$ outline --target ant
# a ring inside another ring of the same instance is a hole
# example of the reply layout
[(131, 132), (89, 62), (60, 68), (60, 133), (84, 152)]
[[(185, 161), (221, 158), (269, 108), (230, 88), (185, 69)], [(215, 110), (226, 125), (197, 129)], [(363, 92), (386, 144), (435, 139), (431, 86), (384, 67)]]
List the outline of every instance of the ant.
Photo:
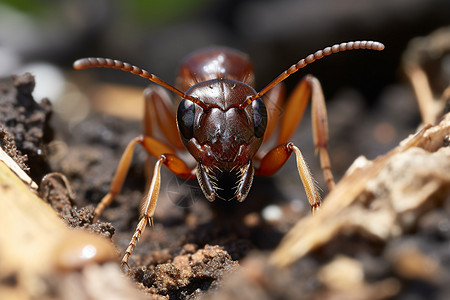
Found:
[[(322, 90), (319, 81), (309, 74), (300, 82), (286, 102), (285, 110), (281, 120), (272, 112), (283, 103), (284, 86), (280, 83), (292, 74), (314, 61), (334, 53), (356, 49), (384, 50), (384, 45), (374, 41), (354, 41), (335, 45), (316, 52), (297, 62), (282, 73), (259, 92), (255, 92), (253, 69), (247, 55), (239, 51), (223, 47), (206, 48), (189, 55), (180, 68), (175, 87), (143, 69), (120, 61), (104, 58), (85, 58), (75, 61), (73, 67), (78, 70), (96, 67), (120, 69), (144, 77), (181, 97), (176, 114), (174, 104), (166, 91), (159, 86), (150, 86), (145, 93), (144, 134), (137, 137), (130, 142), (122, 155), (108, 193), (95, 208), (95, 221), (120, 191), (129, 168), (135, 146), (140, 143), (151, 156), (157, 159), (149, 187), (140, 205), (138, 225), (121, 261), (122, 268), (128, 267), (128, 260), (147, 224), (153, 225), (153, 218), (160, 188), (160, 170), (163, 165), (180, 177), (187, 179), (196, 178), (206, 198), (210, 201), (217, 199), (244, 201), (251, 187), (254, 175), (267, 176), (277, 173), (294, 151), (299, 174), (313, 214), (320, 208), (321, 200), (309, 170), (300, 150), (289, 140), (299, 123), (311, 96), (312, 100), (312, 122), (315, 147), (319, 155), (324, 177), (330, 191), (335, 186), (327, 150), (328, 134), (327, 114)], [(263, 142), (269, 139), (279, 123), (280, 128), (275, 147), (265, 154), (258, 150)], [(197, 162), (191, 167), (176, 154), (182, 150), (187, 150)], [(155, 118), (168, 143), (155, 138), (151, 118)]]

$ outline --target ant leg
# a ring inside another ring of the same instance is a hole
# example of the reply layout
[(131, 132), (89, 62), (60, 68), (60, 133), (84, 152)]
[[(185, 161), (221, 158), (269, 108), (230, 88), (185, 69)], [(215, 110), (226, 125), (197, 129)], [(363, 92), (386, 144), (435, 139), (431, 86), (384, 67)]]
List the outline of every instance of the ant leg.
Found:
[[(143, 92), (145, 102), (144, 105), (143, 131), (145, 136), (156, 137), (159, 132), (162, 136), (173, 148), (180, 149), (185, 149), (180, 139), (176, 123), (176, 108), (168, 92), (160, 86), (155, 84), (151, 84)], [(146, 189), (144, 190), (148, 191), (150, 182), (149, 181), (153, 175), (153, 167), (155, 163), (154, 159), (152, 157), (148, 157), (145, 164)]]
[(121, 265), (122, 269), (129, 268), (128, 259), (135, 247), (141, 235), (144, 231), (148, 222), (153, 227), (153, 217), (156, 206), (157, 200), (159, 194), (160, 186), (160, 173), (161, 165), (165, 158), (163, 155), (157, 161), (155, 165), (152, 180), (146, 196), (142, 199), (139, 210), (139, 221), (135, 231), (129, 244), (121, 261)]
[(285, 163), (293, 152), (295, 152), (298, 171), (301, 179), (313, 214), (317, 211), (321, 203), (320, 196), (317, 190), (308, 167), (299, 148), (290, 142), (278, 146), (269, 151), (262, 159), (258, 168), (256, 169), (255, 174), (261, 176), (270, 176), (279, 170)]
[(151, 137), (141, 135), (132, 140), (127, 146), (120, 160), (116, 171), (114, 177), (110, 186), (110, 191), (102, 199), (97, 206), (94, 211), (94, 218), (93, 222), (95, 222), (106, 207), (110, 205), (114, 198), (120, 191), (122, 187), (130, 165), (135, 146), (140, 143), (153, 157), (158, 157), (162, 154), (173, 153), (174, 155), (175, 151), (171, 147), (156, 139)]
[(321, 165), (325, 180), (328, 186), (329, 190), (332, 190), (335, 184), (331, 170), (331, 166), (328, 152), (326, 148), (328, 144), (328, 121), (327, 114), (323, 92), (319, 80), (311, 75), (307, 75), (297, 86), (289, 98), (285, 109), (285, 113), (282, 118), (280, 132), (278, 139), (277, 144), (282, 144), (288, 142), (301, 120), (305, 111), (310, 95), (312, 100), (311, 109), (313, 136), (316, 152), (319, 153)]
[(268, 120), (264, 137), (264, 142), (270, 139), (274, 132), (278, 123), (282, 111), (281, 108), (285, 95), (285, 85), (281, 83), (270, 90), (266, 95), (264, 100), (268, 116)]
[(179, 150), (185, 149), (179, 136), (176, 120), (176, 108), (167, 90), (160, 86), (156, 85), (151, 85), (144, 90), (145, 107), (144, 110), (144, 134), (148, 136), (154, 136), (155, 132), (154, 131), (152, 120), (156, 120), (156, 121), (161, 132), (170, 144)]
[(111, 203), (114, 198), (120, 191), (129, 168), (134, 149), (137, 144), (141, 144), (152, 157), (159, 157), (155, 165), (150, 186), (147, 190), (146, 195), (141, 202), (139, 210), (139, 222), (123, 258), (121, 263), (122, 267), (128, 266), (127, 261), (138, 241), (148, 222), (153, 226), (153, 217), (156, 205), (160, 187), (160, 172), (161, 164), (165, 164), (167, 168), (178, 176), (187, 179), (195, 178), (193, 170), (188, 167), (184, 161), (177, 157), (172, 149), (160, 141), (151, 137), (143, 136), (139, 136), (131, 141), (128, 145), (123, 154), (112, 182), (109, 193), (103, 198), (97, 206), (94, 212), (94, 222), (105, 208)]
[(280, 121), (280, 129), (276, 145), (283, 144), (288, 142), (298, 126), (303, 116), (311, 94), (311, 87), (305, 77), (296, 87), (289, 96), (286, 102), (286, 106), (284, 108), (284, 113)]
[(192, 170), (179, 158), (172, 154), (163, 154), (157, 161), (154, 168), (153, 175), (149, 188), (145, 196), (142, 200), (139, 209), (139, 221), (135, 231), (129, 244), (121, 261), (121, 266), (123, 269), (128, 268), (128, 260), (138, 241), (141, 235), (144, 231), (148, 222), (153, 227), (153, 218), (158, 198), (160, 187), (160, 170), (163, 163), (170, 170), (179, 176), (186, 178), (193, 178)]
[(335, 185), (334, 179), (332, 174), (330, 161), (327, 149), (328, 141), (328, 120), (326, 107), (323, 92), (319, 80), (312, 76), (307, 76), (306, 81), (307, 79), (312, 87), (312, 119), (313, 137), (317, 154), (319, 152), (320, 161), (325, 180), (327, 183), (329, 190), (333, 189)]

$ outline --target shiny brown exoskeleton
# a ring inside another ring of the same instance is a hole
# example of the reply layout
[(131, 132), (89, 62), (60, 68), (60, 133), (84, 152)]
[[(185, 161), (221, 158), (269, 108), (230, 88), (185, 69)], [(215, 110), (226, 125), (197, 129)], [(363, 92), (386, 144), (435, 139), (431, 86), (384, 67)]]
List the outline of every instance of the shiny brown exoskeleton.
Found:
[(267, 113), (263, 101), (259, 98), (250, 105), (243, 109), (239, 107), (245, 100), (247, 96), (257, 94), (252, 87), (254, 79), (251, 65), (246, 55), (237, 51), (226, 48), (209, 48), (192, 54), (182, 65), (177, 81), (182, 88), (188, 88), (186, 94), (200, 99), (206, 107), (205, 109), (184, 98), (178, 106), (177, 121), (181, 139), (185, 147), (197, 161), (197, 175), (198, 181), (207, 199), (213, 201), (217, 196), (221, 198), (229, 198), (229, 189), (225, 189), (222, 197), (219, 192), (218, 186), (227, 187), (220, 183), (225, 180), (238, 183), (234, 194), (239, 202), (246, 198), (252, 182), (254, 171), (252, 160), (261, 145), (267, 123)]
[[(211, 201), (220, 198), (227, 200), (235, 198), (239, 201), (245, 200), (255, 175), (270, 176), (281, 168), (294, 151), (298, 170), (313, 213), (320, 207), (320, 197), (300, 150), (289, 140), (301, 120), (310, 97), (312, 98), (312, 121), (315, 146), (320, 156), (321, 166), (329, 189), (333, 189), (334, 183), (327, 151), (328, 129), (325, 103), (319, 81), (310, 75), (306, 76), (294, 90), (284, 106), (284, 113), (279, 121), (279, 114), (273, 112), (283, 104), (284, 87), (278, 83), (308, 64), (325, 56), (342, 51), (356, 49), (383, 50), (385, 45), (371, 41), (358, 41), (339, 44), (326, 48), (308, 56), (290, 67), (259, 92), (252, 87), (254, 82), (253, 68), (247, 56), (239, 51), (221, 47), (209, 48), (194, 53), (185, 60), (179, 71), (176, 88), (144, 70), (120, 61), (101, 58), (84, 58), (73, 63), (76, 70), (94, 67), (106, 67), (124, 70), (144, 77), (173, 92), (182, 98), (175, 116), (174, 103), (166, 91), (159, 86), (150, 86), (145, 93), (144, 134), (131, 141), (125, 150), (111, 184), (110, 190), (95, 209), (96, 219), (121, 189), (129, 167), (134, 148), (137, 144), (141, 144), (149, 154), (157, 159), (148, 191), (140, 206), (139, 223), (121, 262), (123, 267), (128, 266), (128, 259), (147, 223), (152, 223), (160, 187), (160, 169), (162, 164), (178, 176), (188, 179), (197, 177), (200, 186), (206, 198)], [(267, 152), (258, 151), (262, 143), (271, 137), (278, 124), (279, 128), (275, 147)], [(190, 166), (178, 156), (177, 151), (186, 150), (196, 159), (196, 165)], [(161, 141), (154, 137), (153, 119), (155, 119), (168, 143)]]

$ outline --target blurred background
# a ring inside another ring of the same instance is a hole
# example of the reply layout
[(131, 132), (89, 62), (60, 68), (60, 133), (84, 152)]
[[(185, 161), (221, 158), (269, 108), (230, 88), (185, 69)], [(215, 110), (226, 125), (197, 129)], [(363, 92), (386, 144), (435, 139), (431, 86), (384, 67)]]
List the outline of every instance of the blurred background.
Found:
[[(257, 90), (264, 86), (293, 63), (315, 51), (342, 41), (360, 40), (378, 40), (387, 46), (382, 53), (371, 51), (355, 51), (334, 56), (317, 62), (285, 81), (289, 90), (307, 73), (313, 74), (321, 81), (328, 104), (331, 141), (330, 145), (333, 168), (340, 174), (356, 156), (363, 154), (371, 158), (388, 150), (420, 124), (420, 119), (414, 95), (401, 68), (401, 57), (408, 44), (413, 38), (426, 35), (436, 29), (450, 24), (450, 2), (446, 0), (302, 0), (208, 0), (167, 0), (163, 1), (141, 0), (123, 0), (33, 1), (1, 0), (0, 7), (0, 75), (4, 77), (29, 71), (36, 76), (37, 86), (34, 94), (37, 99), (48, 97), (53, 104), (57, 116), (67, 121), (72, 128), (81, 122), (91, 113), (93, 107), (137, 122), (141, 119), (142, 92), (147, 82), (136, 76), (111, 70), (93, 70), (78, 72), (71, 69), (74, 59), (87, 56), (98, 56), (120, 59), (147, 69), (170, 83), (174, 83), (178, 65), (187, 53), (205, 46), (220, 45), (234, 47), (249, 54), (254, 64)], [(314, 161), (309, 112), (293, 140), (306, 150), (307, 161)]]

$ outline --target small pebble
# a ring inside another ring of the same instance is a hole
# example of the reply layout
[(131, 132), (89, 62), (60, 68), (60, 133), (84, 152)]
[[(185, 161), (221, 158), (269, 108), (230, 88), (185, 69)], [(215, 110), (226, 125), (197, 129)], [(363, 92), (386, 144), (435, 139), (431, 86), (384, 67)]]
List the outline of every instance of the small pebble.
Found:
[(262, 215), (265, 221), (279, 221), (281, 218), (283, 214), (283, 213), (279, 206), (275, 205), (267, 205), (262, 211)]

